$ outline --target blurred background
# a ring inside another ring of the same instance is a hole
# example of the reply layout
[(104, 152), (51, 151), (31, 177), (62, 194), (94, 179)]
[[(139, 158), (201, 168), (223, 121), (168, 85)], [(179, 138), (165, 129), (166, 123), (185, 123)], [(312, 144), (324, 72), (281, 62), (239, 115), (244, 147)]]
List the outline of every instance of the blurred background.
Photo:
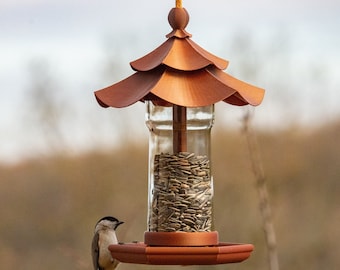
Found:
[[(147, 216), (147, 176), (148, 134), (144, 122), (144, 106), (141, 102), (124, 109), (103, 109), (96, 102), (93, 92), (112, 84), (132, 74), (129, 62), (147, 54), (166, 40), (165, 35), (171, 31), (167, 18), (169, 10), (176, 5), (174, 0), (83, 1), (1, 0), (0, 6), (0, 86), (2, 97), (0, 101), (0, 260), (4, 269), (15, 269), (20, 261), (23, 269), (91, 269), (90, 246), (95, 222), (104, 215), (113, 215), (126, 222), (119, 230), (120, 241), (143, 240)], [(193, 35), (192, 39), (208, 51), (230, 61), (227, 73), (247, 82), (266, 89), (265, 100), (255, 110), (252, 125), (256, 132), (269, 192), (281, 269), (335, 269), (339, 266), (340, 208), (340, 108), (338, 104), (340, 83), (340, 34), (340, 2), (335, 0), (268, 1), (183, 0), (183, 4), (190, 14), (190, 22), (186, 29)], [(242, 120), (248, 109), (222, 104), (216, 104), (216, 121), (212, 136), (212, 157), (215, 189), (214, 206), (215, 227), (223, 241), (252, 243), (256, 247), (250, 258), (241, 264), (203, 267), (195, 266), (184, 269), (267, 269), (267, 256), (258, 197), (248, 153)], [(120, 269), (157, 269), (161, 268), (123, 264)], [(175, 269), (179, 267), (165, 267), (161, 269)]]

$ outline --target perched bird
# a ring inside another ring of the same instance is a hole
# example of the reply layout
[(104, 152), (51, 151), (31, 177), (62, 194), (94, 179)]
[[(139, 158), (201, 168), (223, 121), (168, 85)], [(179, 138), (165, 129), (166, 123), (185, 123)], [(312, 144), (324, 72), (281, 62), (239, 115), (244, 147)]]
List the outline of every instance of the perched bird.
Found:
[(94, 270), (113, 270), (118, 266), (118, 261), (112, 258), (110, 251), (108, 250), (108, 246), (112, 244), (117, 244), (118, 242), (115, 231), (119, 225), (125, 223), (115, 218), (110, 216), (106, 216), (98, 221), (95, 227), (94, 236), (92, 242), (92, 258), (93, 262)]

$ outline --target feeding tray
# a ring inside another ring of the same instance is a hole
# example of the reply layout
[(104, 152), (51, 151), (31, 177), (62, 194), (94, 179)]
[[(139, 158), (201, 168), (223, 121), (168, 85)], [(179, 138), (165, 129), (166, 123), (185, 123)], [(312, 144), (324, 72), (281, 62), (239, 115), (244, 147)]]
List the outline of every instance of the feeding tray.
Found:
[(125, 263), (145, 264), (158, 265), (210, 265), (241, 262), (247, 259), (250, 255), (254, 248), (251, 244), (228, 243), (224, 242), (219, 243), (217, 230), (212, 232), (194, 232), (190, 233), (170, 232), (145, 232), (144, 236), (145, 242), (130, 243), (124, 244), (110, 245), (109, 248), (113, 258)]
[(239, 244), (222, 242), (217, 245), (212, 246), (196, 247), (193, 246), (189, 247), (149, 246), (143, 243), (131, 243), (111, 245), (109, 247), (112, 257), (123, 263), (145, 264), (156, 265), (210, 265), (242, 262), (248, 258), (255, 247), (250, 244)]

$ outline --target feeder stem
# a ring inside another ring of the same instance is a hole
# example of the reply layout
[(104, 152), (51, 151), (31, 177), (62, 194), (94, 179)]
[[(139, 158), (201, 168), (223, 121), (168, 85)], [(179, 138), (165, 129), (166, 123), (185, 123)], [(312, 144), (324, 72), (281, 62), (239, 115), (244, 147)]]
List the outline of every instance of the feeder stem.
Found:
[(186, 107), (180, 106), (174, 104), (173, 107), (173, 150), (174, 154), (176, 154), (180, 152), (186, 152), (187, 150), (187, 126), (186, 122), (187, 118), (186, 115), (187, 111)]
[(176, 8), (182, 8), (182, 0), (176, 0)]

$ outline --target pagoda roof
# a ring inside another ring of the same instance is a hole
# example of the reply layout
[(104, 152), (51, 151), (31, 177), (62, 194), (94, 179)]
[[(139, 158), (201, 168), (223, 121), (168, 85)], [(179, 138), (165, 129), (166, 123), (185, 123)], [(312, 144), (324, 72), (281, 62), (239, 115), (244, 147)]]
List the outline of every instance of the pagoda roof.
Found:
[(152, 100), (157, 103), (162, 104), (172, 104), (189, 107), (207, 106), (222, 101), (234, 105), (240, 106), (249, 104), (255, 106), (259, 105), (262, 101), (264, 96), (264, 89), (249, 84), (239, 80), (222, 71), (228, 67), (228, 61), (214, 55), (202, 48), (191, 39), (191, 34), (186, 32), (185, 28), (189, 20), (189, 15), (184, 8), (173, 8), (169, 14), (168, 20), (173, 29), (172, 32), (167, 35), (168, 39), (156, 49), (144, 56), (130, 63), (131, 67), (136, 73), (119, 82), (100, 90), (96, 91), (95, 95), (100, 105), (104, 107), (114, 107), (118, 108), (130, 106), (138, 101)]

